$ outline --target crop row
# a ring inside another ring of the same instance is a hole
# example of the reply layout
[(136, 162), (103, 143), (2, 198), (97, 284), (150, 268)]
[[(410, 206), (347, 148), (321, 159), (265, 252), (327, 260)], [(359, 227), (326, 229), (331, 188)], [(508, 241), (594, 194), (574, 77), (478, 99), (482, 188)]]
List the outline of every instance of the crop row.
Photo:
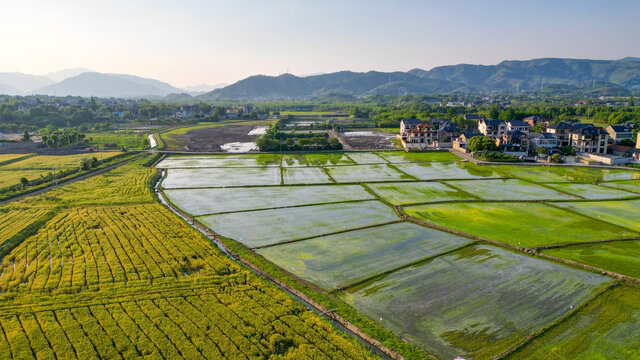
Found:
[(97, 285), (135, 281), (149, 281), (160, 278), (176, 278), (188, 276), (229, 274), (235, 269), (230, 260), (222, 256), (199, 234), (171, 214), (159, 204), (130, 206), (73, 208), (62, 211), (35, 234), (24, 241), (4, 258), (0, 266), (0, 288), (4, 291), (50, 290), (65, 288), (81, 288)]
[(28, 209), (12, 209), (0, 210), (0, 244), (12, 237), (46, 213), (48, 209), (42, 208), (32, 208)]
[(339, 333), (328, 323), (315, 315), (274, 287), (265, 287), (261, 281), (255, 281), (252, 285), (229, 289), (212, 286), (187, 293), (169, 290), (154, 297), (96, 302), (71, 307), (53, 305), (49, 308), (31, 311), (26, 308), (0, 311), (0, 350), (0, 358), (19, 358), (23, 359), (42, 358), (123, 358), (256, 359), (284, 358), (295, 359), (339, 358), (344, 359), (364, 359), (372, 356), (363, 347)]

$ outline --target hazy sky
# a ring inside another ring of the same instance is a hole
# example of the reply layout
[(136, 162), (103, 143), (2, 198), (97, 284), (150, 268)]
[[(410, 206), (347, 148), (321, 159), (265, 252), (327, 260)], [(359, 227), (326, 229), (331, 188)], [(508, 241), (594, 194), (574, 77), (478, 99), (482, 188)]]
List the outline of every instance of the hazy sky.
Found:
[(39, 74), (75, 67), (85, 67), (102, 72), (126, 73), (163, 80), (177, 86), (225, 82), (230, 83), (254, 74), (278, 75), (287, 71), (298, 75), (343, 70), (366, 71), (370, 70), (391, 71), (463, 63), (494, 64), (505, 59), (527, 59), (541, 57), (559, 57), (613, 59), (629, 56), (640, 56), (640, 0), (549, 0), (526, 1), (516, 0), (362, 1), (340, 0), (231, 0), (227, 1), (183, 0), (21, 0), (4, 2), (0, 8), (0, 71), (16, 71)]

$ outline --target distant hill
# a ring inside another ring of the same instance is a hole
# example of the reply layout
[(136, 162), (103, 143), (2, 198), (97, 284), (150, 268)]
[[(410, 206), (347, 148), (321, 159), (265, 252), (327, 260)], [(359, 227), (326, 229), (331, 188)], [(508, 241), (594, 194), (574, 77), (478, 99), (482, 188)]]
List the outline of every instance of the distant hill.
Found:
[(104, 97), (136, 98), (147, 97), (163, 97), (171, 93), (178, 93), (182, 92), (181, 90), (161, 81), (129, 75), (119, 74), (105, 74), (94, 72), (86, 72), (73, 77), (68, 78), (58, 83), (41, 88), (34, 91), (35, 94), (65, 96), (69, 95), (76, 96), (91, 97), (89, 96)]
[[(24, 93), (28, 93), (36, 89), (56, 83), (52, 80), (43, 76), (33, 75), (16, 72), (4, 72), (0, 74), (0, 83), (2, 86), (0, 89), (1, 94), (16, 95)], [(17, 91), (17, 93), (10, 94), (9, 91)]]
[(437, 67), (430, 70), (414, 69), (407, 72), (394, 72), (388, 73), (373, 71), (362, 73), (347, 71), (307, 76), (297, 76), (290, 74), (275, 76), (256, 75), (199, 96), (198, 100), (231, 100), (290, 99), (316, 97), (326, 94), (340, 94), (359, 96), (375, 94), (388, 95), (411, 93), (416, 94), (475, 92), (500, 92), (522, 90), (538, 90), (622, 95), (640, 91), (640, 59), (630, 57), (618, 60), (595, 60), (546, 58), (523, 61), (504, 61), (496, 65), (477, 65), (463, 64)]
[(75, 68), (71, 69), (66, 69), (55, 72), (48, 73), (44, 75), (46, 77), (56, 82), (62, 81), (68, 78), (76, 76), (86, 72), (93, 72), (95, 71), (85, 68)]
[(191, 95), (198, 95), (206, 93), (216, 89), (222, 88), (228, 86), (228, 84), (224, 83), (221, 83), (213, 85), (203, 84), (193, 86), (189, 86), (182, 88), (183, 91)]

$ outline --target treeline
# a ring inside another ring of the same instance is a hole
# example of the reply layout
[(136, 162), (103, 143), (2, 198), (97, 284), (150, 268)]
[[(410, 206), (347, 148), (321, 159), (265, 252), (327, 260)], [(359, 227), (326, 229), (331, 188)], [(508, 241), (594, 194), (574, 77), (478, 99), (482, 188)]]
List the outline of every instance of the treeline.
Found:
[(255, 141), (260, 151), (266, 152), (273, 151), (292, 151), (315, 150), (339, 150), (344, 148), (337, 138), (331, 137), (326, 133), (289, 133), (279, 132), (276, 126), (271, 126), (265, 134)]
[(50, 147), (63, 147), (77, 144), (82, 143), (86, 136), (85, 134), (77, 132), (69, 131), (65, 129), (51, 131), (43, 128), (42, 133), (42, 141), (45, 146)]

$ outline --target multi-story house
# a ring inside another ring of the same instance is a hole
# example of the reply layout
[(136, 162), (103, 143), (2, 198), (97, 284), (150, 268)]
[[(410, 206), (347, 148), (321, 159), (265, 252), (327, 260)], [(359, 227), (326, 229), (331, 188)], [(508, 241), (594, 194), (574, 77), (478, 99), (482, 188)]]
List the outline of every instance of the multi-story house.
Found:
[(583, 127), (575, 129), (570, 132), (571, 145), (576, 152), (599, 154), (607, 154), (608, 139), (609, 135), (605, 130), (599, 127), (592, 126), (590, 127)]
[(434, 146), (434, 141), (436, 137), (437, 133), (433, 126), (429, 124), (425, 123), (424, 124), (420, 124), (411, 129), (406, 131), (407, 137), (406, 139), (403, 139), (407, 149), (423, 149)]
[(508, 131), (508, 126), (504, 121), (491, 119), (485, 120), (481, 118), (478, 122), (478, 129), (483, 135), (495, 138), (500, 137)]
[(407, 137), (407, 131), (415, 128), (416, 126), (421, 124), (421, 121), (418, 119), (402, 119), (400, 123), (400, 134), (404, 141)]
[(531, 146), (531, 150), (534, 150), (538, 148), (543, 147), (547, 150), (548, 153), (554, 153), (558, 147), (558, 140), (556, 134), (548, 133), (530, 133), (529, 135)]
[(527, 133), (529, 132), (531, 127), (527, 122), (521, 121), (509, 121), (507, 124), (508, 131), (512, 131), (517, 130)]
[(613, 143), (617, 143), (625, 139), (632, 140), (633, 130), (625, 125), (611, 125), (606, 128), (606, 130), (609, 135), (609, 137)]
[(496, 139), (496, 145), (500, 147), (504, 152), (523, 153), (528, 153), (530, 148), (530, 142), (527, 133), (523, 132), (519, 130), (512, 130), (508, 131), (501, 136)]

